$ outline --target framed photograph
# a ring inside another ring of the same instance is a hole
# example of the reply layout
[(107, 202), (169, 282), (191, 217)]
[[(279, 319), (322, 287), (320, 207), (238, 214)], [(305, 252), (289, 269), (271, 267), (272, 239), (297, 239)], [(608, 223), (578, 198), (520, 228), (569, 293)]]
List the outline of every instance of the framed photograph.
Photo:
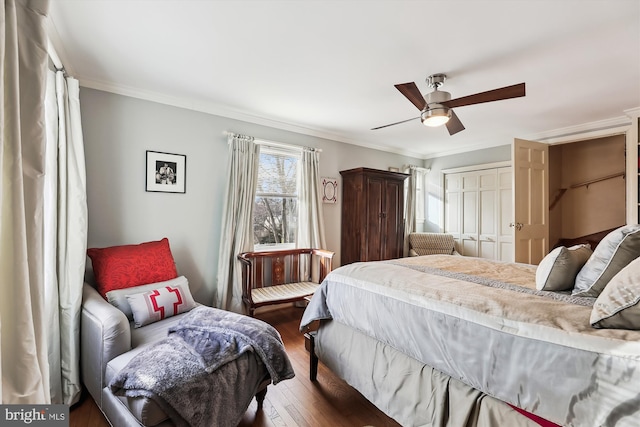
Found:
[(175, 154), (146, 150), (146, 192), (186, 193), (186, 155)]

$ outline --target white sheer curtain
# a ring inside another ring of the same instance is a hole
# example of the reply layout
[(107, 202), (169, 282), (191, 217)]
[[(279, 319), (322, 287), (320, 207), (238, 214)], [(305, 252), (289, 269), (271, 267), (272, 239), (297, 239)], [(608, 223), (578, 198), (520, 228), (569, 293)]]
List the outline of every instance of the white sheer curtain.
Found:
[(256, 191), (260, 150), (260, 146), (254, 142), (254, 137), (232, 134), (228, 138), (230, 155), (229, 178), (224, 206), (218, 266), (216, 306), (230, 311), (243, 312), (240, 263), (237, 259), (238, 254), (253, 249), (253, 207)]
[(319, 176), (319, 152), (315, 150), (306, 148), (302, 150), (298, 187), (299, 191), (298, 198), (298, 216), (296, 242), (296, 246), (300, 248), (313, 248), (326, 249), (322, 207), (320, 196), (318, 188), (320, 179)]
[(405, 218), (404, 251), (404, 255), (406, 258), (409, 254), (409, 234), (416, 231), (416, 217), (417, 181), (419, 173), (415, 167), (408, 167), (405, 173), (409, 173), (409, 177), (407, 181), (406, 199), (405, 206)]
[(47, 133), (44, 208), (44, 252), (46, 316), (49, 327), (48, 340), (51, 398), (52, 403), (64, 403), (70, 405), (79, 400), (81, 388), (79, 368), (79, 321), (86, 256), (87, 230), (86, 175), (79, 97), (79, 84), (77, 80), (65, 77), (62, 71), (55, 72), (49, 71), (47, 75), (46, 120)]
[(48, 0), (4, 0), (0, 10), (0, 94), (2, 101), (0, 112), (0, 356), (1, 375), (0, 398), (2, 404), (25, 404), (50, 403), (47, 335), (48, 327), (45, 308), (43, 253), (43, 203), (45, 163), (45, 115), (44, 108), (47, 62), (47, 39), (45, 29), (48, 6)]

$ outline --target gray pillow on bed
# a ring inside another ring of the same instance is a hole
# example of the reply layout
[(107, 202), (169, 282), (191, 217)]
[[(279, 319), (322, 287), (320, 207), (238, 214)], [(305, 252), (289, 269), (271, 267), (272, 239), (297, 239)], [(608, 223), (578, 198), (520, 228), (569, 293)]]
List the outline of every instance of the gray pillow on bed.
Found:
[(600, 242), (591, 256), (584, 266), (579, 272), (576, 278), (574, 290), (572, 294), (576, 296), (582, 296), (597, 297), (611, 279), (621, 270), (640, 255), (640, 225), (635, 224), (621, 227), (611, 232)]
[(591, 315), (590, 322), (594, 328), (640, 329), (640, 258), (637, 258), (615, 275), (607, 285), (595, 301)]
[(539, 290), (552, 291), (562, 291), (571, 290), (574, 286), (574, 282), (577, 274), (590, 257), (592, 253), (589, 245), (576, 245), (568, 248), (563, 246), (554, 249), (541, 261), (536, 270), (536, 287)]

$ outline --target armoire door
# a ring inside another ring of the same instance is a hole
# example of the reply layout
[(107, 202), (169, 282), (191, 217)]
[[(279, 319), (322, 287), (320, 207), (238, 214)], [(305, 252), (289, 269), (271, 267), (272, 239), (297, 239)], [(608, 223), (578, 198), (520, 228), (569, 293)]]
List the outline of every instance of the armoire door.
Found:
[(383, 226), (382, 259), (393, 259), (402, 257), (404, 248), (404, 219), (403, 215), (404, 207), (404, 182), (401, 182), (397, 181), (385, 181), (384, 185)]
[(366, 237), (363, 241), (363, 251), (366, 260), (379, 260), (383, 259), (383, 245), (385, 237), (385, 226), (383, 217), (385, 196), (384, 194), (385, 188), (385, 181), (379, 178), (373, 177), (366, 177), (367, 208), (366, 219)]

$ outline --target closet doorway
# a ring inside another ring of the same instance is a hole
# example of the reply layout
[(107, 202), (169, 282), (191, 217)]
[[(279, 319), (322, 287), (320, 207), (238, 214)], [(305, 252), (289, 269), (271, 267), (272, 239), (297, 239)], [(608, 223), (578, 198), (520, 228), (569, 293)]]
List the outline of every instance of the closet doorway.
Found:
[(626, 224), (626, 188), (625, 175), (626, 167), (625, 150), (626, 138), (624, 134), (549, 146), (549, 237), (550, 249), (562, 245), (568, 246), (575, 243), (589, 242), (593, 247), (611, 230)]

